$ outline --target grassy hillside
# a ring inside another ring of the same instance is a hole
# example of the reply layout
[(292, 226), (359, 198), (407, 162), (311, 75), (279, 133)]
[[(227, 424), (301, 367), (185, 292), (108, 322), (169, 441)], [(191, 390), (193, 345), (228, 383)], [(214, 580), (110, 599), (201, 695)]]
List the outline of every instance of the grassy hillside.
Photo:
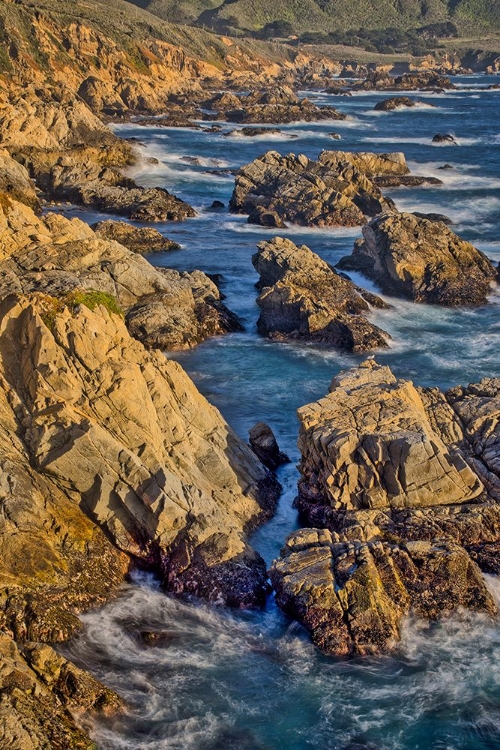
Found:
[(130, 0), (136, 4), (168, 20), (194, 21), (221, 30), (225, 27), (253, 32), (260, 30), (267, 24), (279, 20), (291, 23), (294, 32), (300, 34), (311, 31), (333, 31), (364, 28), (381, 29), (392, 27), (408, 29), (448, 20), (452, 20), (463, 33), (476, 29), (500, 29), (500, 0), (375, 0), (281, 0)]

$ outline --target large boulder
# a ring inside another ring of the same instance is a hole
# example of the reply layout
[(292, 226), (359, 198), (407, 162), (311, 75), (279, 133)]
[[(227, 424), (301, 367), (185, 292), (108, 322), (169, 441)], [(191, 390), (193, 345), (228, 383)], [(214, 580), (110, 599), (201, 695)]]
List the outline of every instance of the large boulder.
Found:
[[(419, 507), (465, 503), (477, 498), (483, 491), (483, 485), (468, 465), (459, 449), (445, 442), (429, 418), (420, 394), (410, 381), (397, 380), (388, 367), (379, 366), (372, 360), (368, 360), (358, 368), (341, 373), (333, 379), (329, 394), (318, 402), (299, 408), (300, 431), (299, 444), (302, 455), (300, 467), (299, 502), (304, 512), (308, 505), (318, 504), (334, 510), (348, 511), (361, 509)], [(447, 411), (453, 430), (457, 430), (452, 410), (442, 398), (441, 409)], [(454, 432), (455, 443), (461, 434)]]
[(347, 351), (363, 351), (387, 345), (388, 335), (368, 320), (366, 316), (370, 309), (369, 304), (352, 282), (340, 276), (325, 262), (305, 246), (299, 247), (289, 240), (281, 238), (260, 243), (258, 252), (252, 258), (253, 265), (260, 275), (258, 285), (260, 292), (257, 302), (261, 310), (258, 325), (259, 333), (273, 338), (310, 340)]
[(496, 269), (484, 254), (468, 242), (461, 239), (443, 223), (421, 218), (409, 213), (386, 213), (376, 217), (363, 227), (363, 239), (357, 240), (352, 255), (343, 258), (339, 264), (340, 268), (359, 271), (377, 282), (385, 293), (408, 298), (414, 301), (452, 306), (461, 305), (478, 306), (486, 303), (491, 283), (496, 277)]
[(167, 349), (182, 349), (195, 345), (209, 336), (242, 329), (239, 320), (222, 304), (220, 292), (212, 281), (199, 270), (189, 274), (167, 269), (156, 269), (143, 258), (115, 241), (99, 238), (88, 225), (77, 219), (69, 220), (53, 212), (40, 219), (28, 208), (2, 194), (4, 199), (0, 201), (0, 231), (2, 238), (0, 249), (0, 299), (13, 292), (27, 293), (38, 291), (66, 299), (75, 293), (97, 292), (115, 298), (127, 317), (127, 321), (133, 334), (149, 346)]
[(360, 155), (347, 155), (343, 152), (322, 152), (316, 162), (302, 154), (283, 156), (274, 151), (270, 151), (239, 170), (236, 176), (235, 187), (229, 207), (234, 212), (251, 214), (260, 224), (260, 217), (274, 213), (283, 221), (289, 221), (302, 226), (356, 226), (364, 223), (366, 217), (394, 208), (393, 202), (383, 197), (379, 189), (368, 175), (377, 162), (383, 168), (396, 171), (404, 168), (399, 159), (377, 157), (373, 161)]

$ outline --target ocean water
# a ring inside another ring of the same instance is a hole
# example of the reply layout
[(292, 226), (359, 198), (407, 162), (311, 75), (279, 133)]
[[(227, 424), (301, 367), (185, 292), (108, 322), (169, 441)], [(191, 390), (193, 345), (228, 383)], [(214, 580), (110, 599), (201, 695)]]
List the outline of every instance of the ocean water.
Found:
[[(487, 750), (500, 747), (500, 622), (466, 612), (437, 625), (408, 620), (398, 652), (389, 657), (345, 661), (328, 659), (317, 653), (305, 632), (278, 611), (271, 597), (266, 612), (232, 613), (164, 596), (151, 577), (140, 576), (124, 588), (120, 599), (83, 616), (84, 629), (64, 651), (125, 697), (128, 707), (123, 717), (94, 721), (81, 717), (100, 748), (112, 750), (306, 750), (311, 747), (323, 750)], [(269, 149), (317, 156), (322, 149), (403, 151), (414, 173), (438, 176), (444, 185), (389, 191), (400, 209), (443, 213), (454, 221), (453, 230), (498, 262), (500, 255), (500, 91), (484, 89), (493, 78), (474, 76), (455, 79), (461, 89), (441, 94), (411, 93), (422, 105), (386, 114), (372, 111), (383, 94), (365, 92), (346, 98), (308, 92), (320, 102), (332, 104), (349, 115), (349, 120), (280, 126), (283, 133), (249, 139), (182, 129), (142, 128), (132, 124), (116, 127), (120, 135), (140, 138), (144, 158), (131, 172), (142, 185), (165, 186), (197, 207), (198, 218), (157, 228), (181, 244), (182, 250), (150, 256), (154, 265), (221, 274), (226, 304), (243, 318), (245, 332), (213, 339), (175, 357), (243, 439), (256, 420), (268, 421), (293, 462), (278, 471), (284, 490), (276, 517), (253, 536), (253, 543), (270, 563), (298, 522), (292, 504), (297, 485), (297, 407), (324, 395), (333, 376), (363, 359), (310, 345), (274, 343), (257, 336), (256, 275), (250, 260), (258, 242), (277, 234), (307, 245), (331, 264), (350, 252), (360, 229), (317, 230), (294, 227), (279, 231), (249, 226), (245, 217), (207, 210), (215, 199), (228, 203), (235, 179), (217, 170), (235, 169)], [(500, 375), (500, 290), (493, 287), (489, 304), (481, 309), (446, 309), (390, 299), (394, 309), (374, 313), (373, 320), (391, 334), (391, 347), (375, 355), (398, 375), (422, 384), (445, 387)], [(143, 630), (163, 633), (161, 645), (146, 648), (140, 635)], [(459, 145), (435, 146), (431, 141), (435, 133), (453, 133)], [(105, 216), (69, 209), (91, 222)], [(500, 592), (499, 582), (488, 579), (495, 596)], [(356, 281), (373, 290), (372, 283), (356, 275)], [(196, 166), (185, 161), (185, 156), (200, 159)], [(341, 141), (331, 139), (329, 132), (341, 133)], [(157, 157), (159, 165), (148, 164), (147, 157)]]

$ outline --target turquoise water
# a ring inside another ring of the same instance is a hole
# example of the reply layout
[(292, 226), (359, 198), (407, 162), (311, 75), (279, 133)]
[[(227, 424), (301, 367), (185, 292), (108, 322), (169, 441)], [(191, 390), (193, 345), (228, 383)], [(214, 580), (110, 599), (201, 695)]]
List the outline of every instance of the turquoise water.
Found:
[[(125, 588), (121, 599), (83, 617), (85, 628), (67, 651), (125, 697), (130, 707), (122, 718), (90, 725), (91, 732), (101, 748), (136, 750), (192, 749), (283, 750), (370, 748), (374, 750), (451, 749), (481, 750), (500, 746), (500, 624), (469, 613), (436, 626), (408, 621), (400, 648), (394, 657), (338, 661), (321, 657), (311, 645), (306, 634), (277, 611), (271, 599), (266, 612), (235, 614), (177, 601), (159, 592), (151, 579), (143, 578)], [(254, 535), (253, 543), (270, 563), (297, 522), (292, 504), (297, 482), (297, 407), (323, 395), (336, 372), (359, 362), (361, 358), (302, 344), (280, 344), (257, 337), (256, 275), (250, 261), (257, 243), (276, 232), (248, 225), (244, 217), (206, 211), (215, 198), (227, 204), (234, 184), (232, 176), (208, 174), (207, 170), (237, 168), (270, 148), (315, 156), (323, 149), (403, 151), (414, 172), (439, 176), (443, 187), (401, 188), (389, 192), (400, 209), (440, 212), (454, 220), (454, 231), (475, 244), (494, 260), (500, 260), (500, 92), (483, 90), (492, 79), (471, 77), (458, 79), (462, 90), (441, 94), (413, 94), (423, 105), (410, 110), (374, 114), (373, 107), (382, 95), (365, 93), (348, 98), (313, 95), (350, 114), (345, 122), (282, 126), (282, 135), (245, 139), (193, 131), (119, 126), (119, 134), (138, 137), (144, 143), (143, 154), (160, 159), (158, 166), (142, 162), (132, 172), (141, 184), (165, 186), (198, 207), (197, 219), (158, 227), (183, 246), (181, 250), (149, 258), (153, 263), (183, 270), (199, 269), (221, 275), (227, 305), (244, 319), (245, 332), (210, 340), (191, 351), (175, 355), (198, 385), (243, 438), (257, 420), (267, 421), (294, 462), (278, 472), (285, 489), (276, 518)], [(372, 319), (392, 335), (392, 347), (376, 356), (397, 374), (423, 385), (449, 386), (500, 374), (500, 293), (493, 288), (489, 306), (476, 310), (448, 310), (391, 299), (394, 309), (375, 313)], [(307, 245), (331, 264), (350, 252), (361, 230), (313, 230), (293, 228), (277, 233)], [(147, 649), (141, 644), (140, 631), (150, 629), (167, 634), (163, 646)], [(433, 146), (430, 139), (437, 132), (454, 134), (460, 146)], [(183, 156), (197, 156), (202, 163), (193, 167)], [(330, 131), (341, 132), (342, 141), (331, 140)], [(85, 212), (87, 221), (103, 217)], [(356, 280), (373, 289), (370, 283), (358, 276)], [(439, 170), (446, 163), (454, 169)]]

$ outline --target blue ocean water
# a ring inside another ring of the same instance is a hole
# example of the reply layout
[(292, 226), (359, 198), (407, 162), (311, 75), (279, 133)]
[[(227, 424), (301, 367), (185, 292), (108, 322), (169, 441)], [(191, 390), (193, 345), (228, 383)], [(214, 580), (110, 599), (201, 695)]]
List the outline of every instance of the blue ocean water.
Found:
[[(435, 626), (409, 620), (398, 653), (391, 657), (338, 661), (319, 656), (302, 630), (278, 612), (271, 598), (266, 612), (236, 614), (180, 602), (159, 592), (151, 579), (142, 578), (127, 586), (117, 601), (83, 616), (84, 630), (66, 651), (126, 698), (129, 708), (124, 716), (88, 725), (99, 747), (113, 750), (220, 749), (287, 750), (369, 748), (376, 750), (484, 750), (500, 747), (500, 622), (466, 613)], [(308, 246), (331, 264), (350, 252), (360, 229), (318, 230), (298, 228), (276, 231), (247, 225), (245, 217), (207, 210), (215, 199), (228, 203), (234, 184), (233, 176), (213, 171), (237, 168), (269, 149), (317, 156), (322, 149), (403, 151), (414, 173), (439, 176), (442, 187), (396, 188), (389, 193), (400, 209), (439, 212), (452, 218), (454, 232), (471, 241), (495, 261), (500, 259), (500, 91), (484, 88), (494, 79), (479, 76), (454, 79), (461, 89), (440, 94), (414, 93), (418, 107), (389, 113), (374, 113), (374, 104), (388, 94), (362, 93), (346, 98), (308, 92), (312, 99), (335, 106), (349, 115), (347, 121), (281, 126), (283, 133), (254, 139), (181, 129), (118, 125), (120, 135), (140, 138), (144, 158), (132, 171), (139, 183), (166, 187), (198, 208), (198, 218), (157, 227), (182, 245), (181, 250), (150, 257), (155, 265), (220, 274), (227, 305), (242, 317), (246, 331), (207, 341), (191, 351), (173, 355), (243, 438), (257, 420), (269, 422), (293, 462), (278, 472), (285, 489), (276, 518), (254, 535), (253, 543), (270, 563), (297, 522), (292, 504), (297, 484), (296, 408), (323, 395), (337, 371), (358, 363), (363, 358), (305, 344), (286, 344), (267, 341), (256, 334), (255, 273), (250, 260), (258, 242), (276, 233)], [(398, 375), (422, 384), (446, 387), (500, 374), (500, 291), (494, 287), (488, 306), (474, 310), (450, 310), (391, 299), (393, 309), (374, 313), (373, 319), (392, 336), (391, 348), (376, 355)], [(146, 649), (138, 634), (149, 628), (166, 634), (163, 646)], [(436, 146), (430, 141), (435, 133), (453, 133), (459, 145)], [(85, 212), (82, 217), (91, 222), (105, 216)], [(373, 290), (371, 283), (357, 276), (356, 281)], [(493, 592), (500, 592), (497, 581), (489, 579)], [(341, 141), (331, 139), (330, 132), (341, 133)], [(198, 157), (196, 165), (183, 157)]]

